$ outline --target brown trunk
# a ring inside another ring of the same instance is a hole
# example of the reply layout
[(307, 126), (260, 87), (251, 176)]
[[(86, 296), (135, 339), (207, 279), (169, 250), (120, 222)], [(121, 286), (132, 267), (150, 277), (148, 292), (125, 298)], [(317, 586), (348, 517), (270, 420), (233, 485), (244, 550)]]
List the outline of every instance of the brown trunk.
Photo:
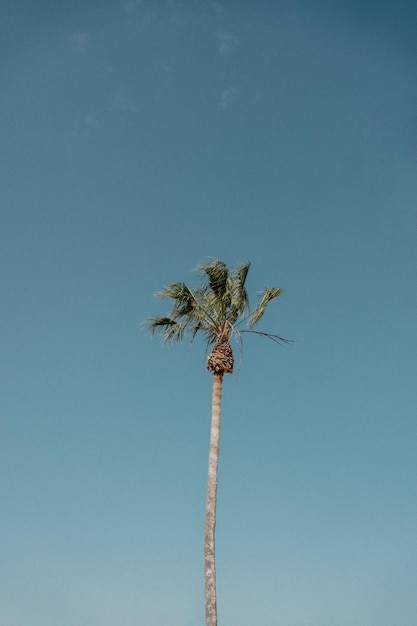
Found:
[(204, 544), (205, 599), (206, 605), (206, 626), (217, 626), (216, 576), (215, 563), (215, 536), (216, 514), (217, 494), (220, 427), (221, 402), (222, 390), (223, 374), (215, 372), (213, 376), (212, 405), (212, 415), (210, 441), (208, 471)]

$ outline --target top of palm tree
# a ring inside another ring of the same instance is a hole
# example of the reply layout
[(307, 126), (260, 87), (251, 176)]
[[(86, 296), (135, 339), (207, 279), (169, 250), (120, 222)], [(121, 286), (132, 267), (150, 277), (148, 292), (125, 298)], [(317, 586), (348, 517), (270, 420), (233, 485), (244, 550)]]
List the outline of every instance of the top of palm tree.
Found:
[[(262, 317), (270, 301), (278, 297), (283, 293), (282, 289), (269, 286), (260, 293), (256, 307), (251, 312), (245, 283), (250, 266), (249, 261), (230, 270), (224, 262), (216, 259), (208, 263), (202, 264), (197, 267), (201, 274), (201, 286), (192, 290), (182, 282), (175, 283), (165, 287), (156, 293), (157, 297), (174, 300), (172, 308), (166, 317), (153, 317), (145, 320), (150, 333), (160, 332), (164, 343), (173, 343), (182, 341), (186, 333), (190, 333), (192, 339), (200, 330), (210, 344), (226, 339), (228, 343), (232, 334), (238, 336), (243, 332), (253, 332), (267, 337), (277, 342), (289, 342), (278, 335), (252, 330)], [(246, 330), (237, 327), (246, 322)]]

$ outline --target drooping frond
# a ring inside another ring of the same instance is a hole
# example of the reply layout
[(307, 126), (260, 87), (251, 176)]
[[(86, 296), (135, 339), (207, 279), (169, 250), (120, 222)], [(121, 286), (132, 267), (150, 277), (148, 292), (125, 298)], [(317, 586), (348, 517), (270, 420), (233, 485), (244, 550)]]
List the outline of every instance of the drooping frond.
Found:
[(199, 303), (200, 307), (206, 311), (214, 321), (219, 315), (218, 299), (216, 295), (208, 288), (196, 288), (193, 293), (196, 300)]
[(197, 266), (197, 269), (203, 271), (208, 280), (210, 288), (216, 296), (223, 297), (226, 291), (227, 281), (229, 273), (226, 265), (223, 261), (215, 260), (210, 263)]
[(244, 285), (250, 266), (249, 262), (237, 267), (229, 277), (229, 283), (230, 299), (229, 306), (230, 308), (228, 318), (232, 323), (236, 322), (245, 312), (249, 311), (249, 299)]
[(156, 297), (174, 300), (174, 306), (172, 312), (172, 319), (178, 319), (185, 315), (190, 315), (193, 310), (195, 298), (191, 291), (182, 281), (165, 287), (156, 293)]
[(157, 317), (153, 318), (149, 318), (145, 321), (148, 325), (148, 331), (153, 334), (158, 331), (161, 333), (163, 342), (166, 343), (176, 343), (182, 341), (184, 335), (185, 325), (180, 322), (178, 322), (171, 318), (167, 317)]
[[(256, 307), (251, 313), (245, 283), (251, 263), (243, 263), (230, 272), (223, 260), (215, 260), (209, 263), (198, 266), (203, 278), (201, 286), (191, 291), (184, 282), (174, 283), (160, 290), (156, 295), (161, 298), (171, 300), (172, 308), (165, 317), (150, 318), (145, 321), (151, 334), (160, 331), (164, 343), (180, 342), (188, 332), (192, 340), (200, 331), (209, 346), (214, 344), (213, 351), (220, 354), (218, 348), (224, 344), (229, 344), (232, 337), (241, 345), (240, 332), (254, 332), (278, 342), (287, 341), (280, 336), (251, 330), (262, 317), (270, 301), (282, 295), (282, 290), (274, 287), (268, 287), (261, 293)], [(226, 365), (226, 353), (223, 366), (223, 373), (230, 373), (234, 367), (230, 360)], [(249, 330), (238, 330), (238, 326), (245, 321)], [(216, 360), (216, 368), (221, 367)]]
[(214, 333), (216, 324), (210, 313), (210, 308), (207, 304), (205, 294), (200, 290), (191, 291), (182, 281), (168, 286), (156, 293), (157, 297), (174, 300), (173, 308), (167, 316), (174, 321), (182, 320), (184, 328), (191, 331), (195, 335), (199, 329), (209, 330)]
[(254, 327), (262, 317), (270, 301), (280, 296), (283, 292), (281, 288), (267, 287), (260, 295), (259, 301), (257, 306), (251, 313), (248, 318), (247, 324), (250, 329)]
[(257, 335), (269, 338), (270, 339), (276, 343), (281, 344), (283, 343), (288, 344), (293, 343), (294, 340), (290, 340), (283, 337), (277, 334), (273, 334), (259, 331), (251, 330), (241, 330), (240, 329), (239, 334), (246, 333), (256, 334)]

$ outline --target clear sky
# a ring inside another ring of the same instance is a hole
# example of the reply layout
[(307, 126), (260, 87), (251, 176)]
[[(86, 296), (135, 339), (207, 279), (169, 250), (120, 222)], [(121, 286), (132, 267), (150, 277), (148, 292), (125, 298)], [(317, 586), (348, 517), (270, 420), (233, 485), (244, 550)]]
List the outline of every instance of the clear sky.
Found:
[(167, 309), (152, 296), (157, 289), (176, 280), (196, 286), (195, 266), (213, 256), (233, 264), (252, 261), (247, 287), (255, 302), (257, 291), (270, 284), (284, 288), (284, 296), (272, 304), (258, 328), (297, 340), (290, 346), (278, 346), (259, 337), (245, 336), (240, 370), (224, 384), (217, 534), (219, 626), (403, 626), (417, 623), (417, 386), (416, 382), (417, 158), (417, 12), (414, 1), (327, 0), (225, 1), (203, 0), (4, 1), (0, 44), (1, 312), (1, 439), (0, 626), (204, 626), (203, 556), (202, 551), (211, 394), (203, 343), (166, 348), (145, 333), (139, 322)]

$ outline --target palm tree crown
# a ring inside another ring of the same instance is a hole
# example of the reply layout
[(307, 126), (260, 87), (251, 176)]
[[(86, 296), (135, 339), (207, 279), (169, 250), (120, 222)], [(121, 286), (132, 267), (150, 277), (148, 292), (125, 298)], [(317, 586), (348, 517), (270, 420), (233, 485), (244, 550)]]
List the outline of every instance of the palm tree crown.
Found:
[[(182, 341), (187, 332), (193, 338), (200, 330), (210, 345), (214, 344), (212, 351), (208, 358), (207, 369), (212, 372), (231, 374), (233, 370), (234, 359), (230, 342), (232, 334), (239, 340), (241, 332), (255, 332), (253, 328), (262, 317), (269, 302), (282, 294), (282, 288), (266, 287), (260, 295), (257, 306), (251, 311), (245, 283), (250, 266), (249, 262), (239, 265), (230, 272), (224, 261), (214, 260), (209, 263), (200, 265), (196, 268), (202, 272), (201, 287), (191, 290), (182, 281), (159, 290), (156, 295), (161, 298), (168, 298), (174, 301), (172, 309), (166, 317), (154, 317), (147, 320), (150, 333), (161, 332), (164, 343), (173, 343)], [(267, 333), (257, 333), (268, 337), (275, 341), (287, 341), (280, 336)], [(247, 326), (247, 330), (239, 330), (238, 326), (245, 321)]]

